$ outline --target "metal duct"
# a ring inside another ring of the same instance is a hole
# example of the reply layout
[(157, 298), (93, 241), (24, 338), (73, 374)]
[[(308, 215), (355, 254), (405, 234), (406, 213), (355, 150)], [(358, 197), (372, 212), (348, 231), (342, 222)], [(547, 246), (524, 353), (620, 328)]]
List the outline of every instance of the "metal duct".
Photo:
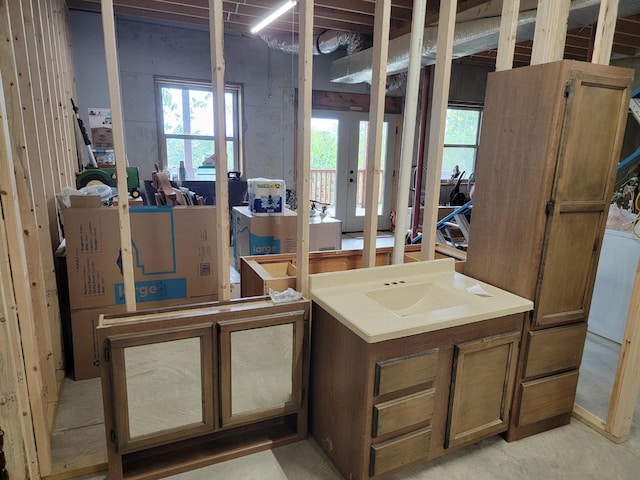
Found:
[[(456, 24), (454, 35), (453, 58), (458, 58), (497, 48), (500, 26), (500, 17), (496, 16)], [(341, 83), (358, 83), (371, 81), (372, 48), (334, 61), (331, 68), (331, 81)], [(597, 22), (601, 0), (572, 0), (568, 22), (568, 29), (577, 28)], [(394, 74), (408, 69), (410, 33), (389, 41), (387, 74)], [(437, 26), (425, 28), (422, 56), (422, 65), (435, 65)], [(535, 27), (536, 11), (532, 10), (519, 14), (517, 37), (517, 42), (533, 39)], [(619, 0), (618, 15), (622, 17), (640, 13), (640, 0)]]
[[(314, 46), (313, 55), (329, 54), (342, 47), (346, 47), (348, 55), (352, 55), (364, 48), (362, 34), (356, 33), (332, 30), (328, 30), (320, 34), (314, 36)], [(277, 49), (287, 53), (297, 54), (299, 49), (298, 34), (290, 35), (285, 34), (279, 35), (266, 35), (259, 35), (270, 48)]]

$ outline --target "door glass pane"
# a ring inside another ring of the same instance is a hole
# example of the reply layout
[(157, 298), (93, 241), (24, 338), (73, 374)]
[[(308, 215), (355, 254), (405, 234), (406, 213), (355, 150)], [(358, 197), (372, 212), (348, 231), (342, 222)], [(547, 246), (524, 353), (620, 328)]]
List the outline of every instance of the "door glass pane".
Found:
[[(357, 188), (355, 214), (357, 216), (365, 216), (365, 210), (366, 186), (367, 154), (368, 130), (368, 121), (359, 121), (358, 154), (358, 169), (356, 178)], [(383, 211), (385, 180), (386, 162), (388, 127), (388, 122), (384, 122), (382, 132), (382, 153), (380, 163), (380, 184), (379, 193), (377, 214), (381, 215)]]
[(337, 170), (338, 146), (338, 131), (339, 119), (311, 118), (311, 158), (310, 199), (315, 202), (318, 208), (328, 204), (329, 215), (335, 216)]
[(291, 402), (293, 393), (292, 367), (293, 361), (293, 324), (279, 325), (231, 332), (231, 411), (233, 415), (276, 406)]
[(129, 429), (131, 438), (203, 422), (200, 338), (183, 339), (124, 348), (127, 403), (129, 418)]

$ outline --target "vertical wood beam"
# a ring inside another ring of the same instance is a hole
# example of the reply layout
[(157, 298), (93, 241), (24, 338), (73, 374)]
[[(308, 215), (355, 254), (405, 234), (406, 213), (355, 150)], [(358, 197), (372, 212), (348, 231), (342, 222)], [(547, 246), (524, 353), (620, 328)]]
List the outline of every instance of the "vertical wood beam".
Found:
[[(0, 405), (1, 428), (5, 431), (4, 448), (7, 464), (7, 471), (16, 475), (16, 479), (38, 478), (39, 474), (33, 420), (29, 403), (29, 394), (26, 382), (26, 374), (20, 336), (20, 331), (12, 277), (4, 215), (0, 215), (0, 398), (5, 399)], [(2, 77), (0, 74), (0, 158), (11, 155), (2, 84)]]
[(124, 132), (117, 52), (113, 6), (113, 0), (101, 0), (101, 6), (109, 93), (112, 122), (112, 128), (116, 166), (120, 239), (123, 275), (126, 310), (130, 312), (136, 310), (135, 286), (132, 251), (131, 232), (126, 169), (127, 163), (125, 148)]
[(570, 0), (538, 0), (538, 4), (531, 59), (531, 65), (539, 64), (562, 60), (564, 53), (564, 48), (566, 40), (567, 24), (570, 5)]
[[(0, 168), (0, 194), (2, 198), (3, 225), (10, 234), (6, 236), (9, 254), (15, 301), (12, 315), (17, 313), (16, 317), (9, 317), (8, 325), (13, 331), (9, 338), (21, 339), (21, 346), (14, 345), (12, 354), (20, 356), (14, 349), (21, 348), (24, 356), (24, 365), (28, 391), (29, 407), (21, 405), (22, 415), (32, 417), (40, 474), (45, 475), (50, 474), (52, 461), (49, 434), (50, 429), (47, 421), (45, 404), (50, 397), (43, 384), (43, 377), (53, 375), (55, 380), (53, 369), (43, 371), (34, 318), (34, 307), (31, 296), (31, 288), (28, 273), (26, 243), (21, 232), (25, 231), (19, 206), (20, 199), (16, 182), (21, 177), (13, 174), (17, 163), (14, 158), (15, 152), (21, 150), (9, 128), (8, 112), (18, 112), (11, 115), (12, 122), (20, 121), (19, 104), (16, 111), (14, 89), (9, 91), (10, 99), (4, 93), (7, 88), (3, 77), (8, 70), (5, 62), (9, 60), (10, 42), (5, 36), (8, 23), (8, 14), (5, 4), (0, 3)], [(3, 289), (7, 285), (3, 274)], [(20, 363), (15, 365), (20, 372)]]
[(640, 261), (636, 271), (635, 281), (626, 323), (617, 370), (611, 397), (605, 430), (616, 437), (624, 437), (629, 435), (636, 402), (640, 388)]
[(46, 132), (39, 130), (36, 115), (37, 106), (33, 94), (37, 89), (39, 81), (33, 77), (31, 65), (36, 52), (29, 50), (24, 20), (30, 19), (23, 11), (21, 3), (10, 3), (9, 12), (17, 71), (19, 92), (22, 106), (22, 119), (25, 132), (30, 132), (25, 138), (27, 157), (24, 173), (29, 180), (24, 185), (30, 189), (30, 194), (33, 198), (36, 242), (39, 248), (42, 278), (42, 289), (38, 294), (44, 296), (43, 302), (46, 307), (47, 314), (36, 320), (40, 328), (45, 329), (49, 332), (47, 350), (53, 354), (54, 369), (59, 370), (64, 368), (62, 351), (60, 315), (53, 255), (54, 250), (48, 228), (49, 220), (47, 206), (46, 190), (41, 163), (43, 158), (49, 158), (39, 145)]
[(520, 0), (503, 0), (498, 47), (496, 62), (496, 71), (512, 69), (514, 56), (520, 4)]
[(427, 161), (427, 170), (425, 186), (425, 194), (421, 256), (422, 260), (430, 260), (434, 259), (436, 236), (436, 227), (440, 190), (443, 150), (444, 152), (444, 135), (450, 85), (451, 67), (456, 10), (456, 0), (442, 0), (440, 4), (440, 12), (437, 39), (436, 62), (434, 76), (434, 81)]
[(313, 17), (314, 1), (310, 0), (298, 3), (299, 13), (299, 38), (300, 42), (298, 56), (298, 98), (296, 156), (297, 168), (296, 186), (297, 210), (297, 269), (296, 276), (297, 288), (305, 297), (309, 298), (309, 255), (310, 189), (311, 129), (312, 97), (313, 41)]
[(382, 152), (382, 137), (384, 118), (384, 110), (386, 87), (388, 51), (390, 23), (391, 0), (377, 0), (374, 12), (374, 39), (372, 55), (372, 63), (371, 102), (369, 116), (366, 157), (367, 165), (366, 170), (365, 221), (363, 247), (363, 268), (375, 267), (376, 241), (378, 218), (378, 207), (380, 180), (380, 167)]
[(62, 137), (63, 156), (59, 159), (62, 163), (68, 186), (75, 186), (75, 173), (74, 161), (77, 157), (75, 145), (74, 132), (70, 130), (69, 113), (70, 95), (67, 89), (65, 70), (63, 63), (64, 53), (60, 45), (60, 33), (61, 23), (58, 6), (60, 0), (48, 0), (48, 8), (50, 19), (51, 36), (52, 40), (52, 47), (54, 54), (54, 68), (58, 98), (59, 102), (57, 106), (60, 122)]
[(222, 2), (215, 0), (209, 0), (209, 14), (210, 46), (212, 73), (212, 85), (214, 104), (215, 149), (216, 157), (216, 217), (217, 229), (220, 234), (217, 249), (218, 299), (224, 301), (231, 299), (230, 272), (230, 254), (228, 236), (230, 228), (228, 202), (228, 193), (225, 112), (225, 99), (224, 94), (225, 78), (223, 7)]
[[(34, 26), (38, 47), (40, 52), (39, 59), (40, 63), (39, 67), (44, 105), (50, 149), (49, 153), (50, 157), (48, 162), (55, 191), (60, 191), (67, 183), (64, 171), (60, 166), (63, 156), (60, 138), (59, 120), (56, 114), (55, 95), (53, 84), (52, 58), (49, 26), (45, 8), (43, 3), (37, 0), (32, 0), (31, 3), (33, 12)], [(58, 229), (57, 223), (55, 228), (50, 224), (51, 233), (54, 238)], [(57, 208), (54, 203), (53, 208)]]
[(406, 223), (408, 206), (415, 137), (419, 86), (420, 82), (421, 57), (424, 33), (427, 0), (414, 0), (412, 16), (407, 84), (403, 119), (401, 156), (399, 168), (396, 207), (396, 220), (394, 237), (393, 264), (403, 264), (405, 238), (407, 227)]
[(38, 3), (33, 0), (21, 0), (24, 22), (24, 34), (27, 45), (27, 49), (30, 53), (29, 57), (30, 79), (33, 90), (33, 97), (35, 108), (34, 114), (37, 125), (40, 153), (39, 163), (48, 219), (47, 229), (52, 247), (59, 239), (59, 233), (57, 225), (57, 213), (55, 203), (55, 197), (56, 191), (52, 174), (51, 155), (54, 148), (50, 141), (53, 136), (48, 124), (48, 113), (45, 107), (46, 103), (41, 67), (43, 60), (42, 55), (41, 34), (39, 30), (39, 18), (35, 18), (32, 2)]
[(64, 44), (62, 36), (63, 28), (63, 22), (62, 9), (64, 2), (60, 0), (49, 0), (52, 19), (54, 45), (56, 53), (56, 62), (57, 74), (59, 81), (59, 86), (61, 103), (59, 105), (62, 123), (64, 138), (64, 150), (65, 154), (62, 159), (66, 173), (68, 181), (73, 181), (72, 187), (75, 183), (75, 171), (77, 171), (77, 154), (74, 125), (71, 121), (70, 111), (71, 113), (70, 102), (71, 94), (68, 82), (69, 78), (67, 66), (68, 66), (66, 47)]
[(616, 24), (618, 10), (619, 0), (601, 0), (596, 32), (593, 49), (592, 63), (608, 65), (610, 61), (612, 47)]
[[(10, 144), (12, 151), (13, 165), (4, 172), (7, 176), (14, 175), (13, 183), (16, 194), (16, 214), (19, 218), (20, 228), (14, 230), (17, 240), (23, 243), (26, 254), (26, 268), (20, 272), (27, 278), (28, 292), (32, 315), (29, 319), (21, 318), (22, 321), (29, 321), (33, 324), (34, 334), (27, 340), (37, 342), (37, 347), (33, 350), (38, 352), (37, 370), (41, 376), (43, 400), (45, 404), (57, 401), (57, 388), (52, 349), (51, 331), (48, 322), (47, 300), (39, 241), (38, 226), (35, 214), (34, 202), (28, 162), (29, 155), (38, 152), (30, 152), (23, 117), (28, 106), (22, 103), (20, 87), (21, 77), (28, 76), (28, 71), (19, 70), (19, 64), (24, 64), (22, 56), (27, 53), (20, 49), (21, 42), (20, 33), (11, 29), (11, 15), (7, 5), (0, 4), (0, 70), (4, 78), (4, 90), (10, 137)], [(0, 181), (7, 186), (6, 190), (10, 191), (10, 180), (5, 178)]]
[(73, 178), (69, 178), (69, 173), (66, 168), (65, 137), (62, 112), (61, 107), (63, 100), (60, 96), (59, 82), (57, 64), (57, 52), (55, 48), (54, 27), (49, 0), (44, 0), (40, 2), (40, 9), (42, 24), (42, 28), (47, 56), (46, 60), (47, 66), (47, 77), (49, 84), (49, 91), (51, 98), (51, 105), (56, 131), (56, 142), (58, 146), (56, 162), (59, 176), (60, 188), (69, 185), (74, 185)]

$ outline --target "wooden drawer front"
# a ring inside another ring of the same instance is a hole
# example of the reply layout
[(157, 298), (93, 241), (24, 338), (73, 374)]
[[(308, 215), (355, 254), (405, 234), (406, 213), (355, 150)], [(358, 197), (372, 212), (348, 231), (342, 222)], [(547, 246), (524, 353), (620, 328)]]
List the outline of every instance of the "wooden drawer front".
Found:
[(587, 329), (587, 323), (582, 323), (576, 325), (531, 332), (529, 333), (527, 359), (524, 376), (530, 377), (558, 372), (563, 370), (574, 369), (580, 365)]
[(431, 436), (431, 428), (429, 427), (393, 439), (373, 446), (371, 447), (370, 458), (369, 476), (375, 476), (414, 462), (427, 457), (429, 452)]
[(578, 378), (578, 372), (574, 371), (546, 378), (526, 382), (522, 384), (522, 395), (517, 425), (519, 426), (531, 424), (546, 419), (571, 412), (573, 409)]
[(438, 349), (434, 349), (405, 357), (381, 361), (376, 364), (376, 372), (374, 386), (374, 395), (381, 395), (397, 391), (414, 386), (430, 382), (435, 379), (437, 366), (438, 354)]
[(424, 392), (421, 392), (394, 400), (382, 403), (373, 407), (372, 437), (381, 436), (404, 428), (431, 420), (433, 413), (435, 394), (435, 389)]

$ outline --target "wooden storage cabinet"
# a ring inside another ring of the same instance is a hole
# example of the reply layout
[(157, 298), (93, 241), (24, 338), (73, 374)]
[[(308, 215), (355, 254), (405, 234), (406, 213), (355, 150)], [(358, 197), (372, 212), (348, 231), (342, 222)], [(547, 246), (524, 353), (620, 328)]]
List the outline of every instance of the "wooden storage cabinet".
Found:
[[(524, 314), (513, 315), (442, 330), (374, 343), (367, 343), (314, 302), (313, 307), (310, 401), (311, 434), (346, 479), (360, 480), (378, 477), (418, 462), (435, 458), (463, 445), (505, 431), (508, 427), (510, 403), (513, 392), (518, 351)], [(455, 440), (446, 442), (453, 432)]]
[(308, 332), (309, 300), (277, 304), (263, 298), (204, 304), (101, 317), (98, 329), (99, 344), (103, 353), (102, 380), (110, 480), (127, 478), (147, 479), (164, 477), (303, 439), (307, 434), (307, 406), (309, 343)]
[[(468, 247), (465, 274), (532, 300), (536, 308), (525, 325), (517, 375), (513, 412), (507, 439), (513, 440), (568, 423), (575, 394), (575, 382), (567, 380), (577, 378), (598, 259), (615, 178), (628, 110), (632, 72), (628, 69), (571, 61), (560, 61), (489, 74), (476, 172), (477, 185), (474, 196), (473, 228)], [(549, 407), (538, 409), (532, 405), (540, 401)]]

